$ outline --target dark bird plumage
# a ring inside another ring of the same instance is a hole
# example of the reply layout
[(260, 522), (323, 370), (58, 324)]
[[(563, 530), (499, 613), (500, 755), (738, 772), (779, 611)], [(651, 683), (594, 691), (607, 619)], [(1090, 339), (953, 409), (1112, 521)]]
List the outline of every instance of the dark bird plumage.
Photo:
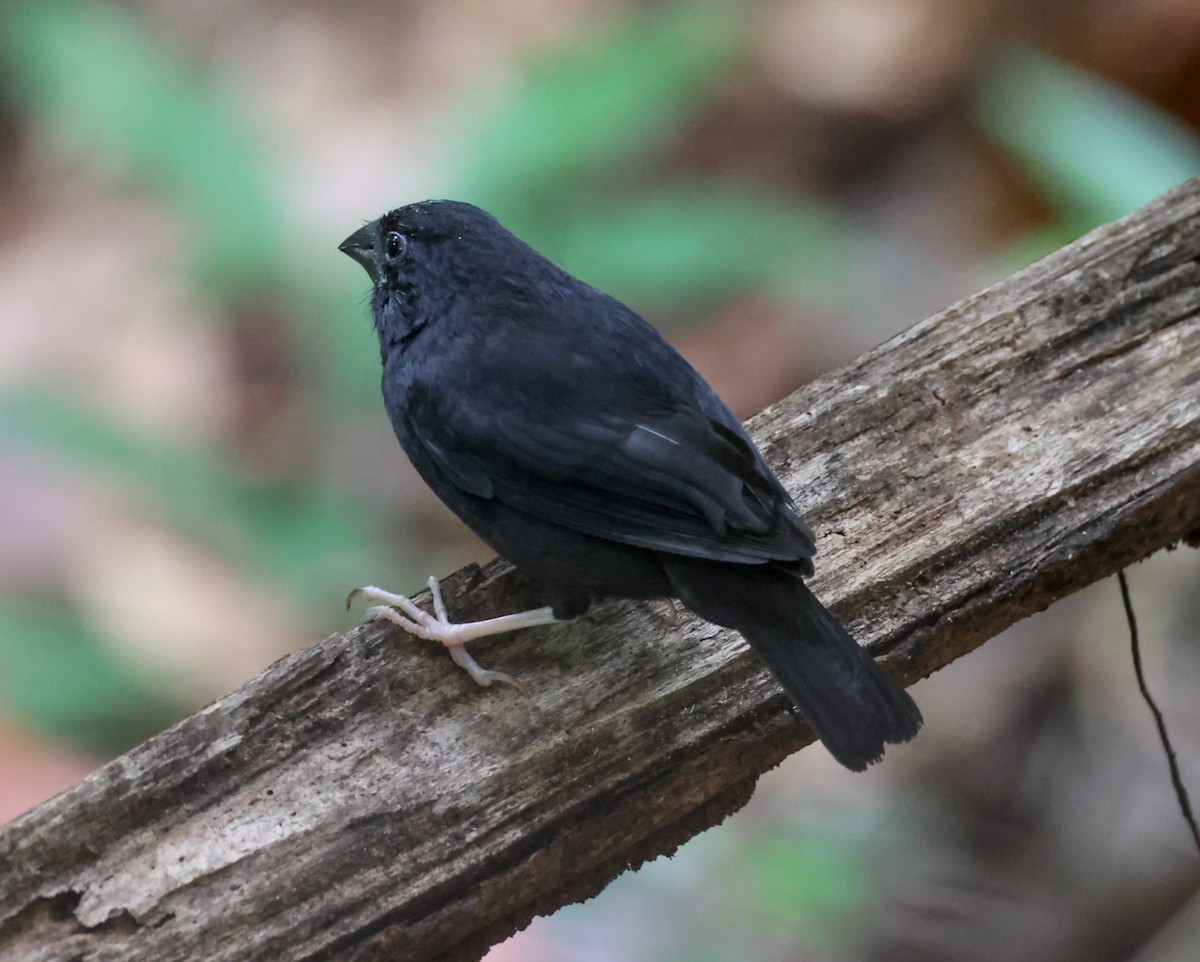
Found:
[(908, 741), (922, 724), (917, 706), (809, 591), (802, 578), (813, 573), (814, 536), (741, 424), (694, 369), (644, 320), (624, 304), (571, 276), (511, 234), (486, 212), (462, 202), (430, 201), (396, 209), (351, 235), (340, 248), (366, 268), (374, 283), (371, 308), (382, 352), (384, 401), (397, 437), (420, 474), (438, 496), (496, 551), (542, 585), (556, 617), (573, 617), (599, 598), (676, 598), (702, 618), (738, 630), (769, 667), (827, 748), (844, 766), (858, 771), (881, 757), (885, 744)]

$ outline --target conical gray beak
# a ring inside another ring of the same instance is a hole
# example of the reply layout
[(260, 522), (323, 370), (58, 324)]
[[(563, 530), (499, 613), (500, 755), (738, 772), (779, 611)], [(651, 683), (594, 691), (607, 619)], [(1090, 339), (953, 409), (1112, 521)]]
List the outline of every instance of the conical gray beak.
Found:
[(376, 226), (373, 222), (363, 227), (346, 238), (339, 246), (339, 250), (348, 255), (357, 262), (366, 270), (373, 280), (377, 279), (378, 273), (375, 252), (375, 245), (377, 233)]

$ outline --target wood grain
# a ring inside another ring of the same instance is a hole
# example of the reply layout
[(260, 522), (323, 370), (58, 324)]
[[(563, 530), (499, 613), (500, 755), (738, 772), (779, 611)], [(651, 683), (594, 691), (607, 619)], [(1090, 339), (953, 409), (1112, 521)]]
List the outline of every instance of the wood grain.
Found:
[[(282, 661), (238, 691), (119, 758), (77, 786), (8, 825), (0, 835), (0, 958), (7, 960), (375, 960), (473, 959), (538, 914), (593, 894), (624, 869), (669, 850), (744, 804), (758, 776), (810, 740), (780, 691), (738, 636), (686, 618), (676, 627), (638, 606), (610, 603), (579, 622), (473, 646), (484, 664), (520, 676), (530, 694), (477, 689), (440, 651), (385, 628), (360, 628)], [(813, 383), (754, 419), (751, 428), (820, 535), (816, 589), (906, 682), (929, 674), (1026, 615), (1200, 529), (1200, 182), (1195, 181), (904, 333), (845, 369)], [(462, 618), (494, 614), (536, 603), (529, 586), (500, 563), (461, 571), (446, 582), (452, 610)]]

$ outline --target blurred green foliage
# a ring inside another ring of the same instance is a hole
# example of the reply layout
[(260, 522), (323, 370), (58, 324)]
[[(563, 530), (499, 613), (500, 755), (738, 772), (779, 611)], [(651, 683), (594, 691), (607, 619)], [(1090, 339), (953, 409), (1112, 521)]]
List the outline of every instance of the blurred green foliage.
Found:
[(468, 159), (461, 188), (464, 197), (493, 211), (503, 211), (519, 234), (537, 230), (546, 219), (554, 220), (562, 202), (573, 208), (577, 197), (604, 186), (620, 188), (629, 178), (640, 179), (639, 163), (648, 163), (679, 134), (737, 63), (748, 39), (744, 14), (734, 4), (703, 2), (651, 4), (566, 49), (526, 60), (518, 90), (476, 106), (466, 125), (469, 141), (460, 155)]
[(464, 109), (463, 135), (448, 151), (448, 165), (464, 157), (457, 196), (490, 210), (508, 227), (588, 281), (645, 311), (678, 323), (701, 323), (723, 304), (750, 293), (793, 299), (799, 294), (837, 296), (836, 275), (850, 231), (833, 210), (817, 201), (717, 178), (665, 182), (654, 165), (744, 62), (751, 37), (746, 9), (732, 3), (676, 2), (650, 5), (572, 48), (529, 60), (517, 90)]
[(1190, 177), (1200, 175), (1200, 145), (1196, 135), (1152, 105), (1101, 79), (1029, 48), (1008, 46), (999, 48), (979, 80), (974, 101), (976, 120), (990, 137), (1011, 156), (1054, 211), (1053, 221), (1005, 258), (1014, 268), (1063, 246), (1096, 226), (1122, 217)]
[(835, 939), (845, 930), (847, 919), (868, 894), (860, 853), (863, 836), (836, 824), (775, 825), (775, 831), (753, 840), (745, 848), (731, 884), (737, 895), (733, 913), (756, 930), (788, 938), (802, 933), (807, 944), (817, 946)]
[[(8, 6), (0, 14), (0, 48), (14, 78), (13, 96), (32, 127), (70, 161), (107, 174), (118, 186), (157, 198), (180, 224), (187, 248), (192, 289), (223, 317), (272, 295), (297, 328), (304, 374), (300, 394), (324, 431), (352, 417), (378, 417), (378, 357), (360, 301), (308, 269), (281, 201), (273, 191), (271, 149), (231, 104), (217, 78), (206, 75), (166, 38), (151, 31), (131, 9), (109, 4), (49, 0)], [(315, 632), (345, 623), (337, 599), (369, 571), (405, 575), (407, 566), (397, 551), (370, 537), (387, 515), (387, 504), (353, 497), (316, 476), (272, 485), (247, 480), (228, 451), (179, 446), (161, 437), (148, 438), (64, 385), (50, 385), (0, 396), (0, 416), (7, 441), (30, 451), (44, 451), (77, 470), (118, 483), (165, 524), (221, 553), (267, 592), (281, 593), (306, 614)], [(84, 710), (79, 704), (64, 707), (80, 689), (94, 692), (86, 704), (98, 723), (89, 730), (88, 748), (111, 753), (162, 728), (162, 712), (146, 711), (143, 726), (107, 727), (103, 719), (128, 714), (129, 697), (119, 684), (88, 688), (95, 671), (91, 660), (56, 660), (56, 648), (43, 639), (65, 637), (65, 624), (77, 623), (81, 648), (91, 643), (86, 624), (58, 617), (47, 604), (26, 609), (14, 622), (6, 601), (0, 627), (11, 640), (0, 674), (0, 698), (26, 708), (35, 724), (68, 736), (82, 727), (62, 721)], [(18, 643), (28, 646), (27, 665), (41, 658), (54, 662), (60, 682), (38, 698), (28, 698), (28, 672), (10, 669)], [(337, 260), (330, 242), (328, 260)]]
[[(40, 0), (15, 4), (0, 11), (0, 47), (14, 77), (15, 97), (33, 126), (76, 163), (85, 164), (89, 174), (106, 173), (120, 186), (159, 198), (180, 225), (190, 259), (189, 269), (194, 290), (223, 316), (232, 317), (238, 305), (274, 298), (295, 323), (310, 353), (322, 361), (307, 368), (323, 409), (335, 413), (373, 409), (376, 400), (377, 364), (360, 305), (328, 280), (335, 271), (313, 273), (307, 248), (323, 239), (307, 237), (295, 227), (273, 184), (273, 145), (235, 108), (219, 77), (209, 76), (169, 39), (152, 31), (133, 9), (108, 3), (73, 0)], [(332, 265), (335, 239), (326, 238), (324, 252)], [(358, 340), (343, 336), (348, 329), (362, 332)]]
[(340, 492), (301, 485), (262, 487), (238, 479), (224, 462), (221, 452), (174, 445), (159, 437), (152, 441), (135, 435), (118, 422), (59, 393), (25, 391), (0, 397), (0, 414), (7, 440), (31, 453), (52, 448), (58, 460), (80, 473), (110, 480), (136, 496), (146, 515), (178, 529), (181, 533), (236, 561), (251, 579), (263, 580), (291, 595), (294, 605), (318, 599), (324, 604), (337, 600), (338, 588), (348, 574), (343, 562), (371, 544), (369, 519), (362, 505)]
[(56, 733), (82, 749), (102, 755), (144, 739), (149, 734), (167, 727), (184, 714), (187, 707), (156, 688), (154, 680), (139, 675), (134, 667), (113, 656), (111, 647), (92, 629), (86, 617), (57, 598), (7, 600), (0, 610), (0, 691), (6, 710), (37, 722), (44, 730)]
[(91, 167), (129, 185), (158, 192), (187, 226), (198, 280), (214, 296), (230, 302), (257, 291), (264, 280), (278, 270), (284, 229), (261, 144), (253, 141), (216, 81), (189, 66), (187, 54), (148, 30), (130, 9), (101, 3), (43, 2), (15, 5), (4, 19), (5, 51), (14, 68), (21, 99), (39, 123), (47, 125), (67, 149), (85, 154)]
[(738, 814), (725, 824), (693, 838), (685, 845), (686, 857), (663, 857), (617, 879), (590, 903), (562, 908), (546, 927), (552, 945), (570, 946), (574, 937), (604, 944), (614, 958), (663, 962), (702, 962), (748, 958), (839, 958), (859, 934), (862, 908), (878, 896), (879, 865), (900, 851), (923, 843), (929, 816), (922, 801), (891, 792), (884, 800), (869, 797), (831, 809), (804, 803), (802, 815), (792, 819), (777, 795), (780, 785), (774, 785), (767, 808), (776, 814)]
[(803, 296), (834, 301), (845, 282), (844, 268), (848, 231), (833, 213), (817, 204), (790, 202), (764, 191), (713, 183), (695, 182), (665, 186), (618, 207), (601, 205), (580, 211), (549, 241), (562, 263), (594, 285), (679, 324), (697, 324), (711, 317), (721, 305), (752, 293), (791, 302)]

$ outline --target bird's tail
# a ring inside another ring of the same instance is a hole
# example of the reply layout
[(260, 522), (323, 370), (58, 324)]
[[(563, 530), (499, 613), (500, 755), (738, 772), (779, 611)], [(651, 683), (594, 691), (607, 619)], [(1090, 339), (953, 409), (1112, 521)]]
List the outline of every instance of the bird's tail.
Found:
[[(906, 742), (916, 735), (923, 721), (915, 702), (853, 638), (798, 577), (781, 572), (760, 571), (757, 577), (739, 577), (737, 587), (728, 583), (729, 567), (724, 565), (723, 579), (716, 592), (708, 592), (690, 576), (685, 579), (694, 590), (680, 591), (681, 600), (704, 618), (739, 630), (782, 685), (812, 729), (836, 760), (847, 768), (858, 772), (882, 758), (885, 744)], [(730, 603), (731, 588), (740, 589), (737, 603)], [(723, 596), (727, 601), (712, 606), (712, 598)]]
[(742, 631), (745, 638), (771, 670), (820, 739), (839, 763), (856, 772), (881, 759), (885, 744), (906, 742), (916, 735), (923, 720), (914, 701), (824, 607), (798, 577), (788, 624), (755, 624), (752, 618)]

